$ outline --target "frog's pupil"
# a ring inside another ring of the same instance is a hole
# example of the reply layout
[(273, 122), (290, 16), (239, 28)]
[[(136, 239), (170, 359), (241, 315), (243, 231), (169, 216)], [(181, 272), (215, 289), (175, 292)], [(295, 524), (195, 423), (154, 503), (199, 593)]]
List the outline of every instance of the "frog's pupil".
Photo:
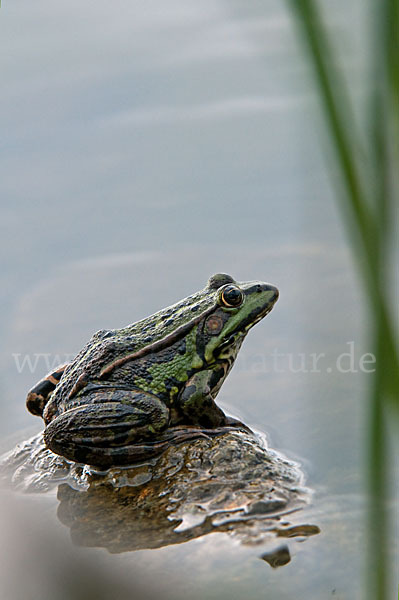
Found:
[(223, 292), (223, 298), (225, 302), (229, 305), (234, 306), (238, 306), (242, 301), (243, 296), (241, 290), (235, 287), (227, 287)]

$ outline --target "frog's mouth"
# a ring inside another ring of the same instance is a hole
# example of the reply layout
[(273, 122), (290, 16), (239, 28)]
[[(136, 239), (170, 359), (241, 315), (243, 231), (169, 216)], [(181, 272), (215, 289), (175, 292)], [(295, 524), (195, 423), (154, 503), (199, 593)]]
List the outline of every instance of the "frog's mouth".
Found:
[[(237, 352), (243, 340), (250, 329), (270, 313), (274, 306), (279, 296), (279, 290), (269, 284), (257, 284), (245, 290), (249, 302), (254, 305), (248, 309), (248, 313), (225, 338), (218, 347), (218, 353), (222, 352), (228, 347), (234, 348), (237, 345)], [(258, 303), (251, 301), (251, 299), (256, 298), (257, 293), (264, 293), (264, 300)]]
[[(246, 315), (237, 325), (231, 335), (240, 334), (245, 334), (255, 325), (270, 313), (278, 299), (279, 295), (279, 292), (277, 288), (269, 284), (258, 284), (246, 290), (247, 301), (248, 305), (248, 311)], [(256, 301), (258, 293), (262, 295), (258, 301)]]

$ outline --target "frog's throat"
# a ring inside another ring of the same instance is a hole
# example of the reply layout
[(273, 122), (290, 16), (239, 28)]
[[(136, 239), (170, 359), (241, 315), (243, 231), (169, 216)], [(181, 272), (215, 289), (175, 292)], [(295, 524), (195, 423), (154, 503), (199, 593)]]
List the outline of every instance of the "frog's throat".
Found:
[[(126, 363), (136, 359), (141, 358), (149, 353), (161, 351), (185, 336), (188, 332), (202, 320), (214, 312), (218, 307), (218, 305), (214, 305), (206, 310), (178, 328), (170, 334), (161, 339), (146, 346), (137, 351), (117, 359), (112, 362), (103, 368), (98, 376), (99, 379), (104, 379), (110, 375), (114, 369), (118, 368)], [(87, 385), (88, 381), (87, 375), (84, 372), (79, 378), (69, 394), (69, 398), (74, 397), (81, 389)]]

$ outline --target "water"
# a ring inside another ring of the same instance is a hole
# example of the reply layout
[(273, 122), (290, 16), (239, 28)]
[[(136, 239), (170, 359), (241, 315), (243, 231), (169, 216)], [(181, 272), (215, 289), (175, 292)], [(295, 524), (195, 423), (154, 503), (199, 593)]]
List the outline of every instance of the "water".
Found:
[[(224, 409), (268, 434), (271, 445), (302, 464), (309, 486), (317, 491), (303, 518), (320, 526), (321, 534), (299, 546), (288, 566), (274, 570), (251, 551), (218, 534), (161, 549), (112, 556), (101, 550), (72, 548), (66, 531), (55, 518), (55, 501), (20, 496), (17, 503), (4, 499), (12, 547), (5, 572), (13, 572), (28, 561), (24, 543), (35, 553), (35, 540), (56, 573), (61, 573), (64, 556), (84, 590), (99, 573), (120, 598), (136, 584), (157, 595), (200, 598), (361, 598), (366, 534), (364, 470), (366, 399), (371, 379), (361, 368), (362, 357), (369, 349), (365, 308), (325, 167), (326, 145), (317, 123), (317, 103), (284, 6), (274, 3), (169, 1), (71, 3), (64, 6), (42, 0), (3, 5), (0, 23), (2, 90), (0, 103), (3, 273), (0, 322), (2, 326), (1, 429), (6, 450), (31, 427), (38, 432), (42, 425), (24, 410), (25, 392), (53, 365), (76, 353), (96, 329), (124, 326), (203, 287), (211, 273), (229, 272), (239, 280), (262, 279), (279, 286), (281, 297), (273, 312), (251, 332), (218, 399)], [(358, 2), (345, 7), (345, 19), (337, 2), (332, 22), (338, 33), (349, 76), (357, 78), (365, 59), (364, 12)], [(28, 586), (42, 567), (29, 568), (19, 584), (40, 597), (40, 583)], [(19, 515), (34, 515), (38, 525), (22, 526)], [(71, 596), (70, 582), (56, 592), (60, 598)]]

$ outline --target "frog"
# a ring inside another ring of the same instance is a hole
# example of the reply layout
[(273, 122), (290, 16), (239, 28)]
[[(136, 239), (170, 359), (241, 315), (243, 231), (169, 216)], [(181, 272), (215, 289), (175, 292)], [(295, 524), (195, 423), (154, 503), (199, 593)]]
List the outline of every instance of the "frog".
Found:
[(160, 453), (172, 444), (192, 438), (216, 434), (241, 423), (228, 415), (216, 404), (215, 399), (235, 361), (241, 346), (249, 330), (270, 312), (280, 295), (276, 286), (259, 281), (238, 282), (228, 274), (218, 273), (210, 277), (205, 288), (150, 316), (122, 328), (97, 331), (71, 362), (60, 366), (44, 377), (27, 393), (26, 406), (32, 414), (42, 417), (44, 424), (44, 441), (48, 449), (70, 461), (105, 468), (115, 465), (127, 465)]

